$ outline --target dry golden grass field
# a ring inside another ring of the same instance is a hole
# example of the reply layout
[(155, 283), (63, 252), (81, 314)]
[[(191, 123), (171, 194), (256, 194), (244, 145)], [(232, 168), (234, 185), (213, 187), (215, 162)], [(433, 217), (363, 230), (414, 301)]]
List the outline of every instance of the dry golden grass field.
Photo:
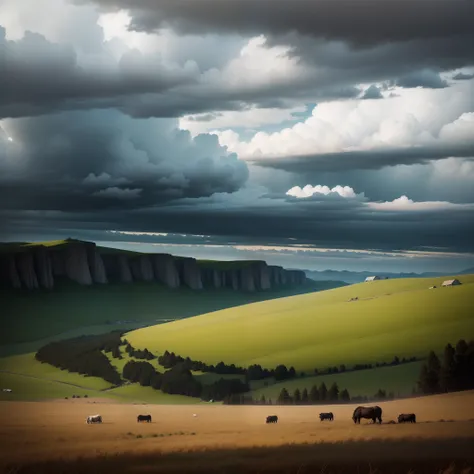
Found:
[[(81, 469), (91, 470), (84, 464), (91, 463), (96, 466), (112, 456), (116, 464), (121, 455), (134, 469), (121, 471), (114, 467), (114, 472), (135, 472), (140, 460), (148, 464), (138, 471), (159, 472), (299, 472), (290, 470), (268, 470), (264, 460), (286, 455), (275, 467), (279, 469), (287, 463), (311, 463), (316, 453), (318, 462), (383, 462), (389, 462), (392, 467), (403, 461), (404, 468), (408, 460), (412, 463), (440, 460), (443, 454), (445, 462), (455, 459), (470, 463), (474, 460), (474, 391), (380, 403), (383, 410), (383, 425), (374, 425), (365, 420), (355, 426), (351, 419), (355, 405), (286, 407), (280, 406), (235, 406), (213, 405), (177, 406), (120, 404), (104, 399), (88, 399), (35, 402), (0, 402), (0, 456), (4, 472), (77, 472), (70, 466), (56, 471), (53, 462), (44, 471), (39, 468), (13, 471), (5, 466), (51, 461), (86, 458)], [(389, 424), (402, 412), (414, 412), (417, 416), (417, 424)], [(86, 416), (100, 413), (103, 418), (103, 425), (86, 425)], [(317, 415), (322, 411), (333, 411), (335, 422), (320, 422)], [(137, 414), (152, 414), (153, 423), (136, 423)], [(265, 416), (275, 413), (279, 418), (278, 424), (265, 424)], [(238, 471), (231, 470), (245, 458), (249, 462)], [(252, 466), (261, 463), (260, 470), (250, 470), (250, 460)], [(228, 469), (216, 470), (216, 466), (228, 465)], [(118, 463), (120, 468), (125, 469), (126, 461)], [(104, 467), (95, 472), (105, 472), (109, 469)], [(297, 449), (304, 450), (295, 455)]]

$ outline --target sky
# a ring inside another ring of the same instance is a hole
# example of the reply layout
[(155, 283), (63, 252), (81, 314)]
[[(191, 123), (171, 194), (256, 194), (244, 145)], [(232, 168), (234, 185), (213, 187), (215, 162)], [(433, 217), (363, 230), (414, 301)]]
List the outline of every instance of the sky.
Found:
[(260, 259), (289, 268), (386, 271), (453, 272), (474, 266), (474, 1), (467, 0), (24, 0), (0, 0), (0, 241), (37, 241), (74, 237), (116, 247), (214, 259)]

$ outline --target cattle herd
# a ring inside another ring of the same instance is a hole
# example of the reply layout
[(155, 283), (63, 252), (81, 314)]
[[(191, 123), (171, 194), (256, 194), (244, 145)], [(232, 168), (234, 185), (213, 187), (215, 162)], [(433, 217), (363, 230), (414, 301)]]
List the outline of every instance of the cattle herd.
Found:
[[(380, 425), (382, 422), (382, 410), (379, 406), (367, 407), (358, 406), (354, 411), (352, 419), (356, 424), (360, 424), (361, 418), (372, 420), (374, 424), (378, 421)], [(416, 415), (413, 413), (409, 414), (400, 414), (398, 417), (398, 423), (416, 423)], [(86, 420), (87, 424), (102, 423), (102, 415), (94, 415), (88, 416)], [(319, 414), (320, 421), (326, 420), (330, 421), (334, 421), (334, 416), (332, 412), (328, 412)], [(151, 415), (137, 415), (137, 422), (144, 422), (151, 423), (152, 419)], [(266, 416), (266, 423), (278, 423), (278, 416), (274, 415)]]
[[(352, 418), (355, 424), (360, 424), (361, 418), (367, 419), (371, 419), (375, 423), (378, 421), (380, 425), (382, 422), (382, 409), (378, 406), (369, 407), (365, 407), (359, 406), (354, 410)], [(409, 414), (400, 414), (398, 417), (398, 423), (406, 423), (404, 422), (416, 423), (416, 415), (413, 413)], [(325, 413), (320, 413), (319, 415), (320, 421), (327, 420), (334, 421), (334, 416), (332, 412)], [(266, 417), (266, 423), (278, 423), (278, 416), (274, 415)]]

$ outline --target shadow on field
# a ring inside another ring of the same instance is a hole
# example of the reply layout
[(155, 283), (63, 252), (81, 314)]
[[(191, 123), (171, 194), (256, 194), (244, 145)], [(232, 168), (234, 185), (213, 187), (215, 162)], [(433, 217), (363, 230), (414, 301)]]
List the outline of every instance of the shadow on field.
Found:
[(474, 437), (446, 439), (418, 439), (354, 441), (280, 446), (276, 447), (258, 447), (242, 449), (222, 449), (184, 450), (172, 453), (154, 452), (138, 454), (119, 454), (69, 460), (61, 460), (36, 463), (32, 460), (25, 460), (24, 465), (9, 465), (0, 467), (0, 473), (33, 474), (135, 473), (248, 474), (266, 473), (285, 474), (307, 474), (311, 473), (338, 474), (354, 473), (363, 474), (429, 474), (466, 474), (474, 472)]

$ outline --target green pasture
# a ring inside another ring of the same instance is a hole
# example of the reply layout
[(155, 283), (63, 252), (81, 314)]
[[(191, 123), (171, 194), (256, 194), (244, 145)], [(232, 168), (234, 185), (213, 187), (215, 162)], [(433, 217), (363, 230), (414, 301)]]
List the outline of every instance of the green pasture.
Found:
[[(426, 356), (430, 349), (440, 350), (449, 342), (455, 343), (459, 338), (474, 338), (474, 275), (464, 275), (459, 278), (463, 284), (456, 287), (440, 288), (442, 281), (450, 277), (375, 281), (319, 292), (262, 302), (202, 315), (197, 317), (132, 331), (125, 336), (135, 348), (146, 348), (159, 354), (167, 350), (212, 364), (222, 361), (246, 367), (256, 362), (267, 368), (274, 368), (279, 364), (295, 367), (298, 372), (333, 366), (390, 361), (395, 357)], [(435, 284), (438, 288), (428, 289)], [(358, 301), (348, 301), (357, 297)]]
[(168, 289), (156, 282), (136, 282), (132, 284), (122, 284), (118, 283), (85, 287), (72, 283), (60, 282), (54, 291), (33, 291), (26, 294), (22, 291), (0, 290), (0, 298), (2, 309), (2, 317), (0, 321), (0, 346), (36, 341), (87, 326), (111, 326), (106, 332), (122, 325), (127, 321), (128, 327), (142, 323), (155, 324), (255, 302), (328, 288), (334, 282), (324, 282), (298, 288), (289, 288), (251, 293), (233, 291), (229, 289), (222, 289), (198, 291), (182, 288), (176, 290)]
[(113, 389), (107, 391), (106, 394), (138, 402), (154, 404), (189, 404), (204, 403), (198, 398), (189, 397), (180, 395), (173, 395), (164, 393), (160, 390), (156, 390), (150, 387), (143, 387), (136, 383), (126, 385)]
[(421, 367), (423, 362), (415, 362), (393, 366), (381, 367), (358, 371), (309, 377), (298, 378), (277, 383), (251, 392), (252, 398), (259, 400), (263, 394), (268, 399), (277, 400), (282, 388), (286, 388), (292, 396), (296, 389), (302, 390), (306, 388), (309, 391), (315, 384), (318, 388), (324, 382), (328, 389), (333, 383), (337, 383), (340, 390), (347, 389), (351, 397), (356, 396), (374, 396), (379, 389), (386, 390), (387, 394), (392, 391), (395, 396), (404, 396), (412, 394), (412, 389), (416, 387)]
[(31, 380), (33, 377), (44, 380), (66, 384), (73, 386), (95, 390), (104, 390), (112, 385), (99, 377), (87, 377), (76, 373), (72, 373), (38, 361), (34, 357), (34, 353), (15, 356), (0, 358), (0, 379), (6, 373), (11, 373), (28, 376)]

